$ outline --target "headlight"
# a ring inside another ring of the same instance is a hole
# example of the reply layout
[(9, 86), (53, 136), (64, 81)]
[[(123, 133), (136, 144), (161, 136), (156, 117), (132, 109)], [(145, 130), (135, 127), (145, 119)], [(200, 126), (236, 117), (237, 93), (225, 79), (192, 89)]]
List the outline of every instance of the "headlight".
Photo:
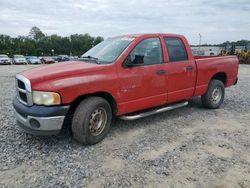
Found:
[(33, 99), (33, 103), (39, 105), (57, 105), (61, 103), (60, 95), (58, 93), (52, 92), (33, 91), (32, 93)]

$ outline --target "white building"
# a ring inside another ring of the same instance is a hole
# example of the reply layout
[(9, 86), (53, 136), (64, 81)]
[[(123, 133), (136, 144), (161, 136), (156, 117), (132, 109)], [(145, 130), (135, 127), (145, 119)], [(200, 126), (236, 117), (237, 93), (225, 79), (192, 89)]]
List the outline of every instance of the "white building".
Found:
[(215, 55), (219, 55), (224, 48), (223, 47), (213, 46), (201, 46), (199, 47), (191, 47), (192, 51), (194, 55), (203, 55), (208, 56)]

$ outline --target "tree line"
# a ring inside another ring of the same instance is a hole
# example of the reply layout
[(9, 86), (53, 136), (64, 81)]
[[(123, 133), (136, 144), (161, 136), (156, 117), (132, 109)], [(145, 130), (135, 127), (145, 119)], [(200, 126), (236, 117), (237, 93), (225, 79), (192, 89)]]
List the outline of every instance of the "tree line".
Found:
[[(240, 41), (233, 42), (227, 41), (220, 44), (203, 44), (200, 46), (218, 46), (228, 48), (226, 47), (239, 46), (244, 46), (248, 48), (250, 48), (250, 41), (248, 40), (238, 40)], [(191, 45), (194, 47), (198, 47), (200, 45)]]
[(10, 56), (15, 55), (13, 54), (32, 55), (40, 56), (47, 55), (56, 55), (63, 54), (77, 56), (81, 55), (92, 47), (104, 40), (102, 39), (104, 38), (99, 36), (95, 37), (91, 36), (88, 34), (74, 34), (67, 37), (63, 37), (55, 34), (48, 36), (43, 33), (38, 27), (32, 27), (28, 35), (29, 36), (23, 36), (13, 37), (6, 35), (0, 35), (0, 54), (6, 54)]
[[(6, 35), (0, 35), (0, 54), (6, 54), (10, 56), (15, 55), (13, 54), (32, 55), (40, 56), (47, 55), (57, 55), (61, 54), (77, 56), (81, 55), (92, 47), (104, 40), (101, 36), (94, 37), (87, 34), (74, 34), (67, 37), (63, 37), (55, 34), (49, 36), (44, 34), (37, 26), (33, 26), (27, 36), (23, 36), (13, 37)], [(201, 46), (221, 46), (225, 47), (232, 46), (245, 46), (250, 48), (250, 41), (246, 40), (242, 40), (235, 42), (231, 42), (227, 41), (221, 44), (214, 45), (204, 44)], [(196, 46), (195, 44), (191, 46)]]

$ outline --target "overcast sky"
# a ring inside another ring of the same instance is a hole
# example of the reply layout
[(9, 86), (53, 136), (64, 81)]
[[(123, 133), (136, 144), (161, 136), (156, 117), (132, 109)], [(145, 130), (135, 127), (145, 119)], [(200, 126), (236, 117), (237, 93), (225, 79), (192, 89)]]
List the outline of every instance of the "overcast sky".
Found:
[(65, 36), (76, 33), (88, 33), (94, 36), (102, 36), (105, 38), (112, 36), (131, 33), (162, 32), (184, 34), (192, 44), (198, 44), (199, 38), (199, 33), (202, 33), (202, 43), (220, 43), (227, 40), (234, 41), (242, 39), (246, 39), (250, 40), (250, 0), (125, 0), (46, 0), (0, 0), (0, 34), (5, 34), (13, 36), (23, 35), (27, 35), (32, 26), (38, 26), (45, 34), (57, 34)]

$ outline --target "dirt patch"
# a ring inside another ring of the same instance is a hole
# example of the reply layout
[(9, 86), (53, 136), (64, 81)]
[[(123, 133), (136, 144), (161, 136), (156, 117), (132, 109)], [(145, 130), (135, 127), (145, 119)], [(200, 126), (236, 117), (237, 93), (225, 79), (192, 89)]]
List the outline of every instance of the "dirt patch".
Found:
[(237, 167), (239, 166), (235, 166), (233, 167), (221, 175), (221, 177), (214, 179), (213, 178), (208, 182), (209, 186), (207, 187), (225, 188), (246, 188), (250, 187), (250, 177), (249, 168), (248, 170), (243, 168)]

